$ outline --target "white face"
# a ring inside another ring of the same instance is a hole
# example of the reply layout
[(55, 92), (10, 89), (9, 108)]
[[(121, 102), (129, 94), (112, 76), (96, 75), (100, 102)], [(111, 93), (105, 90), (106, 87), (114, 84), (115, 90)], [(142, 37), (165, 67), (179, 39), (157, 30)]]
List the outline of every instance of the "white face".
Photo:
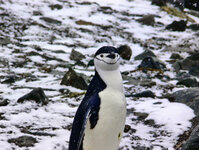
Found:
[(94, 63), (97, 70), (99, 69), (108, 71), (115, 70), (119, 68), (119, 65), (120, 55), (116, 53), (102, 53), (98, 55), (94, 58)]

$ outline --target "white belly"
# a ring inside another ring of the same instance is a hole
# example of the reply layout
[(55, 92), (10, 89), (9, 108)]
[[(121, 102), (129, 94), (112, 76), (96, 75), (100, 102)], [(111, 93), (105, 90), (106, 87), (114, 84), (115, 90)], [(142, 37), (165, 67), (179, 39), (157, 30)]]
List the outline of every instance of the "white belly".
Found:
[(121, 139), (125, 123), (126, 113), (126, 103), (124, 95), (122, 92), (114, 91), (111, 89), (109, 89), (108, 88), (103, 91), (99, 93), (101, 100), (99, 115), (99, 118), (97, 124), (94, 129), (90, 129), (90, 125), (89, 121), (88, 121), (86, 126), (84, 139), (83, 142), (83, 149), (86, 150), (117, 150), (119, 145), (120, 139)]

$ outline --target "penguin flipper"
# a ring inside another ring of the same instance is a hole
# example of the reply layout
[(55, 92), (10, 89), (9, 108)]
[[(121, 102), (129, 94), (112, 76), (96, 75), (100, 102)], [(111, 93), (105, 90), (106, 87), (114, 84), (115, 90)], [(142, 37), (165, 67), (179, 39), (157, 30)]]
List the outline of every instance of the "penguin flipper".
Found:
[(76, 113), (74, 120), (71, 134), (69, 144), (69, 150), (83, 150), (83, 145), (82, 145), (84, 134), (85, 128), (88, 120), (90, 121), (91, 129), (94, 128), (97, 122), (98, 118), (98, 112), (96, 108), (99, 108), (100, 100), (100, 99), (98, 95), (99, 94), (95, 94), (89, 98), (88, 99), (84, 98), (79, 107)]

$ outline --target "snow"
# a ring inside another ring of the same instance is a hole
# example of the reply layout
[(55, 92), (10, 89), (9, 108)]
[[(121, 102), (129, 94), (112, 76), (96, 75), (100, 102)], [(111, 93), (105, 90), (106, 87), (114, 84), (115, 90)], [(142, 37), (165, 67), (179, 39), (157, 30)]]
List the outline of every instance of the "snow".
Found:
[[(47, 133), (56, 134), (52, 137), (48, 136), (34, 136), (38, 141), (34, 147), (29, 147), (30, 150), (39, 150), (43, 149), (52, 150), (58, 150), (67, 149), (70, 133), (69, 127), (72, 123), (75, 112), (83, 96), (80, 96), (78, 99), (65, 97), (59, 93), (59, 89), (68, 89), (72, 92), (82, 92), (84, 91), (68, 86), (60, 86), (61, 78), (69, 68), (55, 67), (60, 64), (67, 64), (72, 61), (69, 59), (70, 53), (73, 48), (86, 56), (86, 62), (90, 60), (97, 49), (105, 45), (111, 45), (118, 46), (122, 44), (126, 44), (130, 46), (134, 54), (129, 61), (121, 60), (121, 72), (135, 70), (140, 61), (135, 61), (134, 57), (146, 50), (138, 43), (133, 43), (131, 37), (144, 41), (150, 40), (154, 36), (174, 39), (171, 42), (165, 41), (166, 44), (172, 44), (180, 42), (193, 34), (188, 31), (180, 33), (180, 32), (165, 31), (163, 27), (156, 28), (140, 24), (131, 18), (134, 16), (126, 16), (127, 22), (120, 22), (119, 18), (124, 16), (120, 14), (106, 14), (96, 11), (100, 6), (108, 6), (120, 12), (125, 11), (134, 14), (141, 15), (152, 14), (161, 16), (154, 19), (168, 25), (174, 20), (180, 19), (169, 15), (165, 12), (163, 12), (156, 6), (152, 6), (148, 0), (136, 0), (132, 1), (124, 0), (89, 0), (89, 2), (97, 2), (97, 4), (87, 5), (78, 5), (77, 2), (84, 2), (81, 0), (62, 1), (56, 0), (49, 1), (43, 0), (35, 0), (31, 1), (21, 0), (11, 0), (11, 3), (6, 1), (0, 6), (7, 9), (14, 14), (24, 19), (29, 19), (40, 23), (46, 26), (51, 26), (39, 19), (39, 16), (33, 16), (33, 11), (41, 11), (45, 17), (50, 17), (62, 21), (62, 24), (58, 27), (63, 35), (57, 33), (35, 25), (24, 31), (24, 35), (21, 37), (22, 41), (27, 47), (23, 48), (17, 47), (25, 53), (33, 51), (33, 46), (38, 46), (43, 50), (36, 52), (42, 55), (49, 56), (64, 61), (50, 60), (46, 61), (42, 56), (30, 56), (31, 62), (25, 65), (29, 68), (0, 67), (0, 76), (15, 74), (29, 73), (37, 77), (39, 80), (26, 82), (25, 79), (18, 81), (13, 84), (0, 84), (0, 97), (6, 98), (10, 100), (10, 104), (4, 107), (0, 107), (0, 113), (3, 113), (6, 120), (0, 120), (0, 124), (6, 127), (0, 129), (0, 144), (1, 148), (6, 150), (15, 149), (24, 150), (28, 148), (21, 148), (15, 145), (7, 142), (8, 139), (18, 137), (22, 135), (28, 135), (27, 133), (23, 133), (18, 126), (29, 127), (31, 131), (40, 131), (43, 127), (43, 132)], [(135, 134), (124, 133), (120, 146), (122, 150), (132, 149), (138, 145), (153, 147), (154, 150), (158, 150), (164, 147), (173, 150), (179, 135), (183, 133), (191, 127), (191, 120), (195, 116), (192, 109), (183, 104), (170, 102), (166, 99), (161, 99), (156, 97), (155, 99), (151, 98), (142, 98), (138, 100), (131, 98), (127, 98), (127, 110), (135, 109), (135, 112), (140, 112), (148, 114), (147, 120), (154, 120), (155, 124), (162, 125), (158, 128), (141, 123), (133, 120), (138, 118), (133, 113), (127, 116), (126, 124), (131, 125), (131, 129), (135, 129)], [(16, 102), (18, 98), (31, 91), (30, 88), (41, 87), (47, 89), (46, 94), (50, 100), (48, 106), (42, 106), (33, 102), (27, 102), (20, 104)], [(80, 19), (100, 25), (106, 25), (119, 24), (117, 28), (132, 35), (129, 39), (116, 34), (114, 29), (109, 29), (104, 33), (97, 27), (84, 25), (84, 26), (78, 25), (74, 22)], [(155, 79), (157, 86), (150, 88), (146, 88), (139, 86), (125, 84), (125, 89), (131, 88), (131, 93), (144, 91), (150, 89), (158, 96), (162, 95), (163, 91), (159, 86), (166, 86), (169, 84), (176, 84), (176, 80), (169, 81), (168, 84), (157, 79)], [(6, 59), (10, 63), (23, 60), (23, 57), (17, 57), (20, 55), (12, 52), (16, 47), (11, 44), (10, 47), (0, 47), (0, 57)], [(54, 71), (58, 71), (60, 75), (55, 75), (40, 71), (38, 66), (34, 66), (36, 63), (53, 66)], [(167, 52), (163, 53), (159, 48), (154, 53), (163, 61), (169, 60), (171, 53)], [(74, 67), (77, 72), (90, 76), (94, 74), (94, 67), (89, 67), (90, 70), (84, 70), (84, 67)], [(168, 71), (164, 73), (171, 78), (175, 77), (171, 65), (167, 63)], [(51, 4), (58, 4), (63, 5), (63, 9), (59, 10), (51, 10), (48, 6)], [(131, 74), (136, 79), (147, 76), (139, 71)], [(88, 29), (94, 33), (91, 34), (80, 30), (80, 28)], [(53, 35), (57, 38), (51, 44), (49, 40)], [(175, 87), (172, 92), (179, 90), (182, 87)], [(88, 49), (83, 46), (74, 46), (79, 44), (87, 45)], [(182, 53), (183, 57), (187, 56), (187, 53)], [(68, 7), (68, 2), (74, 7)], [(158, 138), (153, 137), (156, 132)], [(65, 53), (56, 53), (61, 50)], [(133, 138), (139, 138), (135, 140), (130, 140)], [(65, 33), (67, 29), (70, 33)], [(76, 19), (69, 19), (73, 17)]]

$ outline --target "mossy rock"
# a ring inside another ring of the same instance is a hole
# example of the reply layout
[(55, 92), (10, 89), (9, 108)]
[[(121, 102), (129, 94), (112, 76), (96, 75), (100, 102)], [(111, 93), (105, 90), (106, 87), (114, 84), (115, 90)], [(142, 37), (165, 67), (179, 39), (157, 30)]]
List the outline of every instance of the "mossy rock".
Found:
[(162, 6), (161, 9), (169, 14), (176, 16), (180, 18), (186, 19), (191, 22), (194, 23), (195, 23), (195, 20), (193, 19), (183, 12), (182, 12), (179, 10), (178, 9), (166, 6)]

